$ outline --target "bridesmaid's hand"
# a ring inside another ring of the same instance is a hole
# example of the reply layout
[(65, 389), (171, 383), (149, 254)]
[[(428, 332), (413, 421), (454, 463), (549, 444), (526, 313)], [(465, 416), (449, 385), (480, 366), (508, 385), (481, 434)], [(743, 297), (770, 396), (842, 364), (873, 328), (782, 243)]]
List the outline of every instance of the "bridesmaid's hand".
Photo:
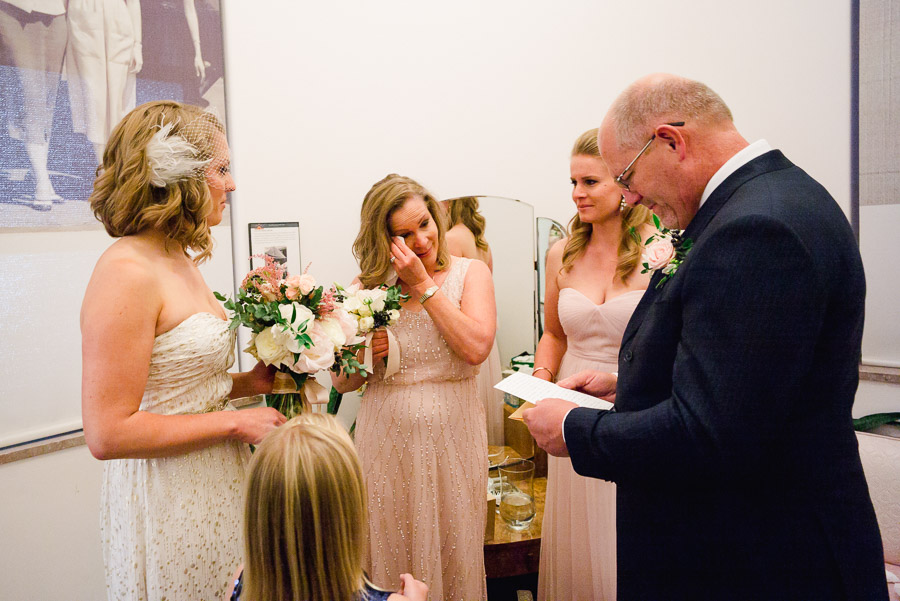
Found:
[(372, 350), (373, 363), (377, 363), (381, 359), (386, 359), (388, 355), (389, 347), (388, 339), (386, 330), (383, 328), (374, 329), (372, 340), (371, 342)]
[(419, 258), (406, 244), (401, 236), (391, 238), (391, 254), (393, 259), (392, 264), (398, 275), (398, 278), (414, 289), (421, 287), (430, 279), (428, 274), (422, 262)]
[(262, 407), (264, 408), (243, 409), (234, 412), (237, 421), (233, 438), (248, 444), (259, 444), (267, 434), (287, 421), (285, 416), (275, 409), (270, 407)]

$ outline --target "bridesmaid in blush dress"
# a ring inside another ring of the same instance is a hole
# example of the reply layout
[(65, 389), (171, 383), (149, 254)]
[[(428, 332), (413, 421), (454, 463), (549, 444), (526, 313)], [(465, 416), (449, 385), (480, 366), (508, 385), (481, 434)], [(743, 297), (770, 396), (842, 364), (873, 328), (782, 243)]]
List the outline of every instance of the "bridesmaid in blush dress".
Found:
[[(389, 353), (384, 329), (377, 331), (372, 341), (374, 375), (369, 376), (357, 419), (356, 442), (367, 485), (369, 519), (369, 577), (376, 583), (395, 583), (403, 573), (413, 573), (430, 587), (431, 599), (477, 601), (487, 598), (483, 554), (488, 460), (484, 408), (476, 393), (476, 372), (490, 351), (495, 336), (496, 312), (490, 271), (483, 262), (449, 255), (446, 248), (443, 216), (435, 199), (414, 180), (393, 174), (376, 183), (363, 200), (360, 232), (353, 249), (362, 270), (358, 280), (366, 289), (395, 280), (409, 297), (392, 329), (400, 350), (400, 371), (386, 377), (383, 358)], [(358, 389), (366, 380), (356, 374), (332, 378), (340, 392)]]
[[(545, 294), (545, 330), (536, 351), (534, 376), (548, 380), (560, 379), (586, 369), (616, 370), (618, 351), (625, 328), (649, 281), (649, 276), (640, 273), (641, 246), (629, 232), (633, 226), (642, 240), (650, 234), (649, 213), (644, 207), (623, 207), (619, 190), (601, 158), (597, 146), (597, 128), (586, 132), (576, 141), (571, 158), (572, 197), (578, 211), (569, 224), (569, 236), (555, 244), (548, 253)], [(546, 501), (543, 520), (538, 592), (538, 601), (613, 601), (616, 597), (615, 484), (601, 480), (582, 477), (574, 472), (570, 459), (549, 456)]]
[[(484, 237), (486, 226), (485, 219), (478, 211), (478, 199), (470, 196), (441, 201), (445, 208), (449, 219), (447, 235), (448, 250), (452, 255), (481, 260), (493, 271), (493, 265), (491, 248)], [(498, 347), (495, 340), (488, 358), (480, 367), (477, 378), (478, 395), (484, 405), (487, 424), (488, 445), (502, 445), (504, 441), (503, 418), (503, 393), (492, 387), (502, 379), (502, 369)]]

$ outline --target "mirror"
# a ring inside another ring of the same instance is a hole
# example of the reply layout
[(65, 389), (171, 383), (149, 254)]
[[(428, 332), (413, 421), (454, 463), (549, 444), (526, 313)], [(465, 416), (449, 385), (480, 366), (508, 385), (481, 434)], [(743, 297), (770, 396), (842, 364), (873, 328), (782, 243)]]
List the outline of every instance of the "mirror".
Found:
[(507, 368), (512, 357), (524, 352), (533, 353), (536, 347), (536, 323), (537, 289), (534, 254), (535, 250), (534, 210), (531, 205), (512, 199), (494, 196), (475, 196), (478, 202), (478, 211), (485, 220), (484, 237), (491, 249), (493, 268), (493, 276), (498, 317), (497, 343), (502, 368)]
[(544, 305), (546, 278), (546, 264), (548, 250), (558, 241), (566, 236), (566, 227), (551, 218), (538, 217), (536, 221), (536, 238), (537, 242), (536, 251), (537, 258), (535, 268), (537, 280), (537, 301), (538, 305), (537, 318), (537, 341), (542, 336), (544, 327)]

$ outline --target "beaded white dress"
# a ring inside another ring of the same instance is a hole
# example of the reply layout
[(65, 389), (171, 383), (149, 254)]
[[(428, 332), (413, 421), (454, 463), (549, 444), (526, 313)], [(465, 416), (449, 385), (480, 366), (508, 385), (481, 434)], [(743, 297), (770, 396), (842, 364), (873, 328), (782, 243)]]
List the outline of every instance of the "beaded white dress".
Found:
[[(478, 367), (466, 364), (445, 342), (425, 309), (415, 312), (403, 309), (396, 325), (391, 328), (401, 348), (400, 371), (384, 381), (370, 383), (363, 396), (357, 420), (356, 443), (367, 484), (369, 517), (369, 554), (367, 571), (372, 582), (382, 587), (397, 587), (401, 573), (408, 573), (429, 584), (429, 599), (475, 601), (487, 598), (483, 554), (488, 460), (484, 406), (476, 391), (475, 377)], [(459, 307), (470, 259), (454, 258), (441, 288), (444, 294)]]
[[(241, 531), (245, 469), (249, 460), (249, 447), (234, 440), (189, 453), (164, 458), (111, 460), (105, 463), (101, 505), (101, 533), (109, 601), (213, 600), (222, 598), (242, 555)], [(209, 313), (196, 313), (167, 332), (156, 337), (152, 351), (149, 375), (140, 410), (161, 414), (194, 414), (222, 409), (233, 384), (227, 370), (234, 361), (234, 331), (229, 331), (227, 322)]]

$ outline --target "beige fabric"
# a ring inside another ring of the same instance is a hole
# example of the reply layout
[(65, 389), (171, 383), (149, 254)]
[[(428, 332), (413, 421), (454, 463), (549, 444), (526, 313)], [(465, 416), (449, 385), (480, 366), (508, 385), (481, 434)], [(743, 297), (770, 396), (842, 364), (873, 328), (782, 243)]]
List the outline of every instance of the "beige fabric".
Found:
[[(548, 481), (543, 521), (538, 593), (538, 601), (612, 601), (616, 599), (616, 573), (615, 484), (598, 479), (586, 478), (575, 473), (570, 459), (549, 456), (548, 461)], [(558, 309), (560, 320), (567, 337), (567, 349), (559, 368), (559, 379), (586, 369), (595, 369), (611, 372), (617, 371), (617, 355), (625, 327), (644, 291), (633, 291), (613, 298), (601, 305), (596, 305), (579, 291), (564, 287), (559, 294)]]
[[(249, 456), (249, 447), (234, 441), (181, 455), (166, 458), (113, 460), (105, 463), (103, 489), (101, 495), (101, 531), (109, 601), (156, 601), (180, 599), (221, 599), (242, 554), (241, 530), (245, 471)], [(221, 409), (233, 383), (227, 371), (234, 361), (234, 332), (228, 330), (228, 323), (208, 313), (198, 313), (156, 338), (151, 357), (150, 371), (141, 410), (162, 414), (189, 414)]]
[[(403, 310), (393, 329), (401, 349), (401, 371), (382, 382), (371, 382), (365, 391), (358, 416), (356, 442), (366, 479), (369, 511), (369, 577), (379, 587), (396, 588), (404, 571), (427, 583), (430, 590), (429, 599), (476, 601), (486, 599), (486, 588), (483, 549), (487, 471), (487, 447), (484, 408), (476, 393), (475, 375), (478, 368), (469, 365), (451, 351), (427, 313)], [(455, 258), (441, 289), (448, 298), (459, 306), (469, 259)]]

